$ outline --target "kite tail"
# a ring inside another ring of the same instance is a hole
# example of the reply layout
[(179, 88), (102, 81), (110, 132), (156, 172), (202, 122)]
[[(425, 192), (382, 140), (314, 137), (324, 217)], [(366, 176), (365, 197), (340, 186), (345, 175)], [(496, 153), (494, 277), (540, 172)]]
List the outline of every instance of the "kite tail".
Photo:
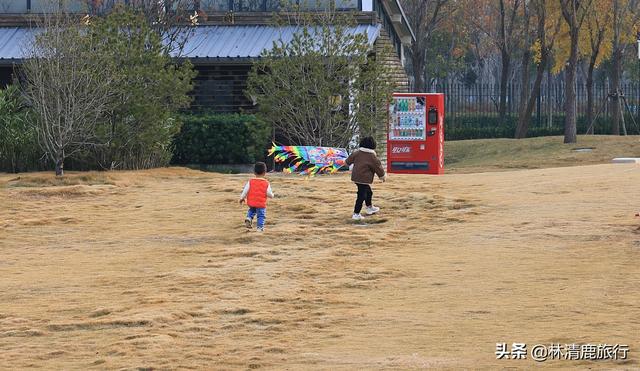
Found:
[(313, 176), (320, 173), (335, 173), (343, 166), (347, 156), (345, 149), (326, 147), (298, 146), (279, 146), (272, 142), (272, 147), (268, 150), (268, 155), (273, 157), (276, 162), (281, 163), (291, 161), (288, 167), (284, 168), (282, 172), (289, 173), (299, 172), (302, 175), (306, 175)]

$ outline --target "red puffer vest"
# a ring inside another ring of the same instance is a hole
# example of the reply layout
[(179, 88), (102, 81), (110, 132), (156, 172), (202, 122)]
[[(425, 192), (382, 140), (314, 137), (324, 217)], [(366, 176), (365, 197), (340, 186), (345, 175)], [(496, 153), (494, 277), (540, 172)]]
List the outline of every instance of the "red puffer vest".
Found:
[(269, 186), (269, 182), (265, 179), (261, 178), (254, 178), (248, 181), (250, 188), (247, 197), (247, 204), (249, 207), (262, 208), (266, 208), (267, 202), (267, 190)]

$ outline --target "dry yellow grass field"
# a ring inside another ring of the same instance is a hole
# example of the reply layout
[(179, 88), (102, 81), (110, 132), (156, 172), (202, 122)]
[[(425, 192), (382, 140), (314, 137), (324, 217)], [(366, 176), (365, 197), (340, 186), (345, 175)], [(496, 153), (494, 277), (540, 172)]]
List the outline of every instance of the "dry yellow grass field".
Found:
[[(391, 175), (388, 182), (374, 184), (374, 201), (383, 211), (360, 226), (349, 221), (355, 189), (346, 174), (313, 177), (270, 175), (276, 198), (269, 204), (267, 230), (262, 234), (243, 228), (244, 207), (236, 203), (247, 175), (223, 175), (175, 168), (136, 172), (68, 174), (61, 182), (46, 174), (0, 175), (0, 368), (94, 369), (302, 369), (442, 369), (551, 368), (640, 369), (640, 222), (634, 216), (639, 204), (640, 167), (636, 165), (602, 165), (448, 175), (438, 177)], [(496, 360), (496, 342), (605, 344), (629, 344), (629, 360), (616, 362)]]

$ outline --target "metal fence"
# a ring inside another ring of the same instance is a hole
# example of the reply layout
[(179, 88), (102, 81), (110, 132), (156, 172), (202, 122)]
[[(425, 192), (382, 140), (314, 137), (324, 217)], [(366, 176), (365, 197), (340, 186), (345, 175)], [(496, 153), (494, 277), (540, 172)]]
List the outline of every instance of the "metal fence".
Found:
[[(499, 85), (487, 84), (444, 84), (436, 86), (436, 91), (445, 93), (446, 120), (449, 131), (458, 133), (455, 139), (467, 139), (467, 137), (478, 137), (478, 130), (485, 127), (487, 130), (499, 128), (503, 129), (480, 135), (481, 137), (500, 136), (511, 136), (517, 122), (518, 112), (520, 106), (522, 86), (518, 84), (507, 85), (506, 120), (499, 120), (499, 112), (500, 90)], [(562, 134), (564, 118), (564, 84), (560, 83), (542, 84), (540, 92), (536, 99), (529, 130), (535, 135)], [(604, 104), (615, 100), (609, 97), (611, 90), (608, 85), (600, 84), (593, 87), (593, 116), (597, 115), (597, 119), (593, 121), (596, 134), (609, 134), (611, 130), (611, 120), (614, 104)], [(640, 134), (639, 121), (640, 112), (639, 93), (639, 84), (626, 84), (620, 87), (625, 99), (621, 99), (624, 122), (629, 134)], [(576, 107), (578, 127), (578, 134), (584, 134), (591, 123), (587, 123), (587, 87), (583, 84), (578, 84), (576, 91)], [(632, 123), (634, 118), (637, 124)]]

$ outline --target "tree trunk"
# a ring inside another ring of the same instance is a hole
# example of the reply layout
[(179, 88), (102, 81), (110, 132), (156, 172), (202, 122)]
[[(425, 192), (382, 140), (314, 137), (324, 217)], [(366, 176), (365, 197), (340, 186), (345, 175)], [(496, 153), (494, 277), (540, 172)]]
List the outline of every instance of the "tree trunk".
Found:
[(424, 50), (418, 50), (419, 46), (414, 44), (413, 46), (412, 55), (413, 74), (415, 82), (414, 91), (417, 92), (423, 92), (425, 88), (425, 59)]
[(547, 100), (547, 114), (546, 118), (547, 122), (547, 127), (550, 128), (553, 126), (553, 105), (551, 97), (552, 89), (552, 84), (553, 82), (551, 68), (550, 64), (549, 64), (546, 71), (547, 77), (546, 102)]
[(63, 176), (64, 174), (64, 159), (62, 158), (57, 158), (55, 162), (55, 175), (58, 176)]
[(612, 57), (611, 92), (612, 94), (610, 102), (610, 109), (612, 121), (612, 135), (620, 135), (620, 130), (621, 106), (619, 101), (620, 83), (622, 64), (622, 52), (619, 46), (614, 49)]
[(587, 78), (586, 82), (587, 96), (587, 109), (586, 122), (588, 126), (588, 130), (586, 134), (594, 134), (594, 128), (592, 124), (593, 118), (593, 76), (595, 65), (597, 55), (593, 55), (590, 59)]
[(506, 115), (507, 97), (507, 89), (510, 67), (510, 56), (504, 48), (501, 53), (502, 57), (502, 65), (500, 87), (499, 115), (501, 123), (504, 124)]
[(564, 107), (565, 113), (564, 138), (564, 143), (577, 143), (576, 122), (576, 89), (575, 91), (576, 74), (578, 59), (578, 28), (570, 31), (571, 40), (570, 55), (565, 73), (565, 103)]
[(530, 91), (530, 80), (531, 50), (529, 46), (531, 43), (530, 22), (529, 5), (527, 3), (523, 3), (524, 21), (524, 27), (523, 34), (525, 41), (525, 45), (522, 56), (522, 64), (521, 68), (522, 74), (520, 100), (518, 110), (518, 126), (520, 126), (520, 119), (525, 113), (528, 102), (528, 98)]
[(540, 93), (542, 79), (543, 79), (548, 59), (547, 57), (543, 57), (543, 59), (538, 66), (536, 73), (536, 77), (532, 91), (528, 98), (525, 109), (523, 111), (519, 116), (518, 123), (516, 130), (515, 138), (518, 139), (526, 138), (529, 125), (536, 100)]
[(522, 82), (520, 98), (519, 108), (518, 112), (520, 117), (523, 115), (526, 109), (528, 103), (528, 99), (530, 80), (530, 70), (529, 72), (530, 64), (531, 54), (528, 48), (523, 52), (522, 61)]

